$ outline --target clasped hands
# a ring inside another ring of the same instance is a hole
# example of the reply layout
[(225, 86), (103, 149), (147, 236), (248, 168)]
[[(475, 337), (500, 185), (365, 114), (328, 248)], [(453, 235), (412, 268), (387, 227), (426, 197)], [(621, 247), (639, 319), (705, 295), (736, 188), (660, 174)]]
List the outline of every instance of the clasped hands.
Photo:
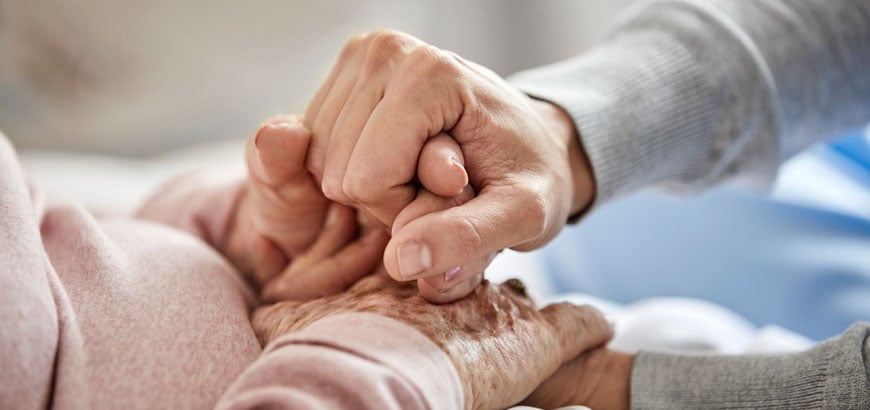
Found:
[(541, 246), (557, 234), (569, 214), (585, 208), (592, 198), (592, 178), (567, 116), (556, 107), (518, 93), (492, 72), (399, 32), (376, 32), (351, 39), (303, 117), (278, 117), (267, 122), (247, 144), (248, 185), (239, 203), (226, 254), (260, 288), (262, 301), (273, 304), (258, 308), (251, 322), (263, 344), (325, 316), (357, 307), (411, 324), (449, 354), (462, 380), (467, 408), (501, 408), (526, 399), (532, 404), (546, 406), (595, 401), (596, 389), (581, 388), (577, 370), (606, 362), (607, 350), (584, 353), (608, 341), (613, 332), (600, 313), (591, 308), (558, 303), (538, 311), (517, 284), (491, 285), (481, 277), (496, 251), (508, 247), (524, 250)]

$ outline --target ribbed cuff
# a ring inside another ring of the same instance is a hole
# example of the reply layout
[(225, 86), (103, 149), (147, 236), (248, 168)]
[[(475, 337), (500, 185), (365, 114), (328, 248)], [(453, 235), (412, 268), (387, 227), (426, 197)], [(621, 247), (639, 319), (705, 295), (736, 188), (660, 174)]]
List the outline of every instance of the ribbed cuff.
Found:
[(290, 344), (313, 344), (328, 345), (385, 365), (417, 387), (421, 395), (432, 409), (463, 409), (464, 395), (458, 374), (449, 356), (424, 335), (412, 327), (399, 321), (370, 313), (344, 313), (329, 316), (310, 325), (300, 332), (288, 334), (271, 343), (264, 354)]
[(655, 408), (677, 409), (682, 408), (822, 408), (863, 409), (870, 408), (870, 383), (868, 379), (866, 354), (870, 353), (870, 347), (867, 343), (870, 326), (863, 324), (853, 326), (845, 334), (825, 342), (805, 352), (777, 355), (711, 356), (685, 356), (642, 352), (636, 356), (632, 372), (631, 407), (640, 409)]

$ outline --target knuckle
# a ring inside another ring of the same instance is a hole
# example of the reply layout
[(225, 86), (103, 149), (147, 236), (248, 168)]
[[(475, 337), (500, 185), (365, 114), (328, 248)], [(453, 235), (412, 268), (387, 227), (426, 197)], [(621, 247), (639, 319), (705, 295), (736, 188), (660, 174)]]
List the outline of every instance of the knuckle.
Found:
[(352, 173), (348, 172), (341, 184), (341, 189), (348, 199), (354, 203), (361, 204), (372, 204), (378, 197), (375, 187), (371, 185), (371, 180), (360, 173)]
[(463, 215), (458, 218), (457, 222), (454, 226), (456, 237), (461, 245), (462, 250), (464, 253), (464, 260), (469, 260), (475, 256), (481, 248), (483, 243), (483, 239), (477, 224), (467, 216)]
[(548, 224), (548, 207), (547, 202), (543, 196), (533, 190), (521, 190), (518, 194), (518, 203), (522, 204), (523, 210), (522, 216), (524, 237), (531, 242), (538, 243), (546, 235)]
[(458, 74), (458, 68), (455, 60), (452, 55), (438, 48), (428, 44), (424, 44), (414, 47), (409, 53), (408, 59), (410, 67), (416, 67), (422, 71), (421, 73), (427, 77), (435, 75), (453, 75)]
[(340, 59), (344, 59), (349, 57), (357, 52), (365, 43), (370, 35), (370, 33), (364, 33), (355, 35), (349, 38), (342, 49), (340, 55)]
[(373, 33), (370, 38), (368, 49), (369, 55), (375, 55), (387, 57), (391, 57), (402, 52), (409, 43), (409, 39), (407, 35), (393, 30), (384, 30)]
[(544, 316), (551, 329), (557, 337), (562, 338), (568, 335), (574, 334), (573, 329), (581, 328), (585, 328), (584, 315), (577, 315), (575, 311), (576, 306), (568, 302), (559, 303), (547, 306), (548, 313)]
[(404, 48), (407, 40), (395, 32), (383, 31), (372, 35), (363, 65), (363, 73), (365, 77), (373, 77), (386, 69), (402, 56)]
[(345, 200), (346, 198), (345, 192), (343, 192), (343, 184), (341, 180), (328, 173), (324, 175), (323, 180), (321, 186), (324, 196), (331, 200), (341, 202)]

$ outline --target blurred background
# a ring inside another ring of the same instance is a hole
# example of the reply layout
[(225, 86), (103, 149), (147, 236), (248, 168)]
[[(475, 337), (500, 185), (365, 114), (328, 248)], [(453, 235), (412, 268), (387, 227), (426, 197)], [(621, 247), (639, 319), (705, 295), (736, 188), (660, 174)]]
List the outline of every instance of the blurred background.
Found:
[(381, 28), (396, 28), (487, 66), (502, 75), (571, 56), (601, 37), (610, 20), (629, 0), (594, 1), (590, 0), (483, 0), (477, 1), (443, 0), (402, 1), (398, 0), (278, 0), (232, 1), (190, 0), (183, 1), (47, 0), (0, 0), (0, 127), (18, 148), (58, 148), (136, 156), (152, 154), (197, 142), (247, 137), (264, 117), (278, 113), (301, 112), (326, 75), (346, 39), (355, 34)]

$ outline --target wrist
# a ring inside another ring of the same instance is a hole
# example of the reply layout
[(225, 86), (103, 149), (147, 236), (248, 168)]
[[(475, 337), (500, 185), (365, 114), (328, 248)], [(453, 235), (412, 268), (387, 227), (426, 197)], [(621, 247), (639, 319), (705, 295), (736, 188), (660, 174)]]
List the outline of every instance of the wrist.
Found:
[(589, 398), (587, 403), (591, 408), (602, 409), (630, 409), (630, 397), (631, 373), (634, 359), (634, 355), (603, 348), (604, 361), (598, 386)]
[(570, 170), (572, 191), (573, 191), (569, 216), (581, 215), (591, 204), (595, 195), (595, 180), (591, 165), (580, 141), (580, 137), (570, 116), (560, 107), (547, 101), (533, 99), (538, 110), (547, 124), (553, 130), (564, 147), (567, 160)]

